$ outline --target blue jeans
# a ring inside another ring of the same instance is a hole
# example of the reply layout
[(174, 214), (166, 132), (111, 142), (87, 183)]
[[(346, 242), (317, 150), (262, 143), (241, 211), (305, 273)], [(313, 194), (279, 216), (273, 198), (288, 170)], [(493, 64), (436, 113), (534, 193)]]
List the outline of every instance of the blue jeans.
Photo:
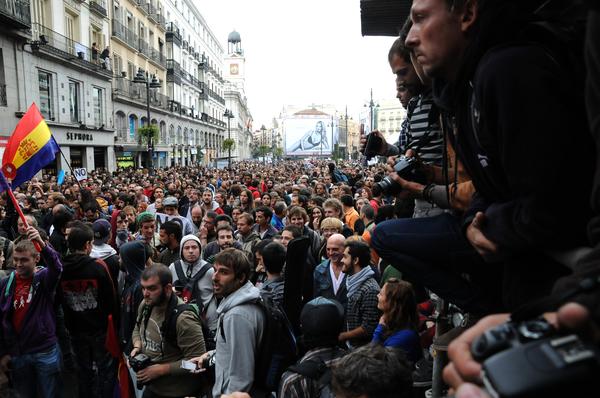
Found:
[[(498, 309), (501, 288), (500, 267), (493, 264), (485, 263), (463, 235), (459, 219), (447, 212), (433, 217), (388, 220), (377, 225), (372, 235), (372, 245), (380, 257), (402, 272), (403, 276), (409, 281), (426, 287), (442, 298), (456, 305), (465, 311), (482, 314)], [(468, 274), (470, 278), (465, 278), (463, 274)]]
[(60, 351), (57, 344), (53, 347), (46, 351), (38, 353), (26, 354), (11, 358), (12, 381), (19, 397), (26, 398), (34, 398), (38, 397), (47, 398), (53, 398), (61, 396), (60, 387), (61, 357)]

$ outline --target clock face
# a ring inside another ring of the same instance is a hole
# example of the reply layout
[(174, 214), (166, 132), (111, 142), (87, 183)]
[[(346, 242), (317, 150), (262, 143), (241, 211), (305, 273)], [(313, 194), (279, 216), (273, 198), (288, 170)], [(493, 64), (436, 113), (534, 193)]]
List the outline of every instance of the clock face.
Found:
[(231, 64), (230, 67), (230, 74), (233, 75), (238, 75), (239, 73), (239, 68), (238, 64)]

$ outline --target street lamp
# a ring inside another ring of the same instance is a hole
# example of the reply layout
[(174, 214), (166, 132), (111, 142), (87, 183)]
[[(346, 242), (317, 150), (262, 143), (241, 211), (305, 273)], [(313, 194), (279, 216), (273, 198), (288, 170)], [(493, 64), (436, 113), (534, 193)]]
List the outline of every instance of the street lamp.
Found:
[(370, 93), (370, 101), (368, 105), (370, 109), (370, 126), (371, 130), (375, 130), (374, 110), (374, 108), (378, 108), (380, 104), (376, 104), (373, 100), (373, 91), (371, 88)]
[(234, 117), (234, 116), (231, 110), (227, 109), (226, 108), (224, 115), (228, 120), (228, 126), (227, 124), (228, 130), (228, 168), (231, 169), (231, 141), (230, 143), (231, 138), (230, 123), (230, 119)]
[(262, 134), (262, 141), (260, 151), (262, 153), (263, 159), (263, 165), (266, 166), (266, 160), (264, 151), (265, 147), (265, 133), (267, 129), (266, 128), (263, 124), (260, 130), (261, 130)]
[[(151, 128), (150, 109), (150, 89), (161, 88), (161, 84), (154, 73), (151, 77), (148, 72), (144, 72), (140, 67), (137, 73), (133, 80), (134, 83), (139, 84), (145, 84), (146, 88), (146, 96), (147, 118), (148, 127)], [(149, 174), (152, 175), (153, 173), (153, 168), (152, 164), (153, 160), (153, 132), (149, 130), (148, 133), (148, 154), (149, 158), (148, 162)]]

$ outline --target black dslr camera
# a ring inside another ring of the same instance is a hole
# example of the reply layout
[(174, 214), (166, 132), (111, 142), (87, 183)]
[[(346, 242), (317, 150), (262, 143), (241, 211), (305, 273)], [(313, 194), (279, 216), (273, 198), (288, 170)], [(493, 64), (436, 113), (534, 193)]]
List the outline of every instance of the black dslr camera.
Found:
[[(141, 353), (129, 358), (129, 364), (133, 371), (136, 373), (152, 365), (152, 361), (151, 358), (144, 354)], [(144, 384), (136, 380), (136, 385), (137, 389), (142, 389)]]
[[(394, 171), (403, 179), (411, 181), (420, 182), (424, 184), (426, 183), (426, 179), (420, 168), (420, 163), (416, 158), (412, 157), (400, 156), (394, 166)], [(382, 193), (391, 195), (399, 193), (402, 189), (400, 185), (389, 176), (385, 176), (381, 181), (373, 185), (372, 189), (374, 197)]]
[(600, 351), (597, 346), (582, 342), (577, 335), (560, 336), (552, 326), (542, 318), (518, 323), (510, 322), (498, 326), (487, 331), (473, 342), (471, 349), (474, 358), (482, 364), (482, 377), (485, 386), (492, 397), (504, 398), (539, 397), (576, 397), (581, 398), (597, 396), (596, 380), (600, 372)]

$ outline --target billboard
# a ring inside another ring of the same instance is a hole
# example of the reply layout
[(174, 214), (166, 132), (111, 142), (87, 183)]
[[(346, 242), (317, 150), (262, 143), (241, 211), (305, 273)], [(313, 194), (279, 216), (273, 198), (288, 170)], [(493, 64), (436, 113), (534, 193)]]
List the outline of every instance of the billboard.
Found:
[(285, 144), (285, 152), (286, 156), (304, 156), (331, 155), (338, 138), (338, 128), (337, 121), (335, 119), (332, 127), (332, 118), (297, 118), (284, 119), (283, 129)]

